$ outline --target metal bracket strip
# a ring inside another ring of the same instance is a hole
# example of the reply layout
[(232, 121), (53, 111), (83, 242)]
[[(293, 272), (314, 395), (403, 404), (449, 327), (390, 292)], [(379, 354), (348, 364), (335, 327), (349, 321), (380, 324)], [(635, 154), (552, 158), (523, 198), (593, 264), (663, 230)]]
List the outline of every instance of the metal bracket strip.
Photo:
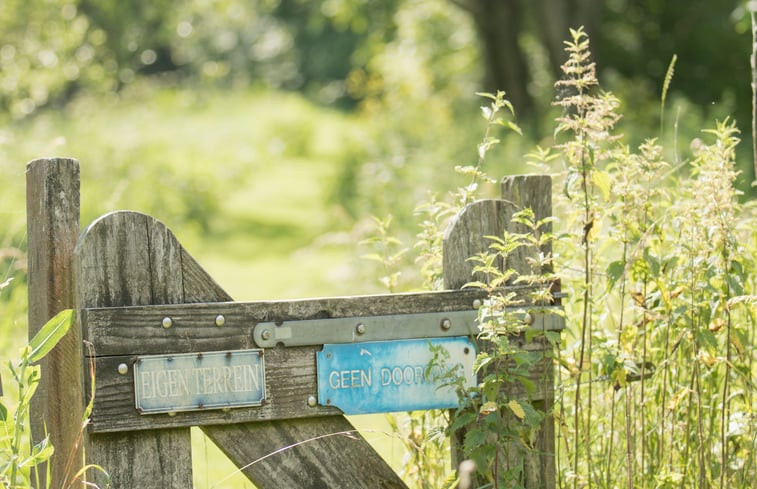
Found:
[[(408, 314), (303, 320), (279, 322), (260, 322), (253, 329), (253, 339), (259, 347), (268, 348), (280, 345), (288, 347), (327, 344), (335, 344), (422, 338), (431, 338), (461, 336), (472, 336), (478, 334), (477, 310), (454, 311)], [(564, 320), (561, 315), (544, 312), (528, 313), (520, 312), (515, 314), (533, 329), (558, 330), (564, 328)]]

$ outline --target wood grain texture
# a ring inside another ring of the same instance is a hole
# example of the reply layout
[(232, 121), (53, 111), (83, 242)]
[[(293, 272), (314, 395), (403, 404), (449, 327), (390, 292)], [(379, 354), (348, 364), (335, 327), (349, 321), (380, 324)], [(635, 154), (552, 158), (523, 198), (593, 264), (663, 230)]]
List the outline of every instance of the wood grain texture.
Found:
[[(204, 426), (325, 416), (341, 414), (337, 408), (319, 405), (311, 408), (307, 404), (307, 396), (317, 396), (317, 377), (315, 356), (320, 347), (293, 347), (285, 348), (267, 349), (265, 356), (267, 401), (262, 407), (236, 408), (227, 411), (211, 410), (165, 414), (140, 415), (135, 410), (133, 376), (117, 374), (119, 363), (133, 364), (134, 356), (116, 356), (98, 357), (96, 361), (98, 374), (96, 403), (91, 418), (90, 429), (91, 433), (153, 429), (165, 427)], [(509, 396), (524, 399), (540, 399), (545, 393), (540, 389), (527, 393), (521, 383), (511, 385), (508, 391)], [(543, 384), (545, 374), (551, 371), (551, 361), (541, 363), (530, 372), (530, 378), (538, 387)]]
[(512, 204), (503, 200), (480, 200), (465, 207), (451, 222), (443, 237), (443, 269), (445, 289), (459, 289), (469, 282), (482, 278), (473, 276), (473, 270), (475, 263), (467, 259), (479, 253), (487, 251), (492, 241), (485, 236), (496, 236), (501, 237), (510, 222), (514, 208)]
[[(523, 458), (523, 485), (528, 489), (535, 488), (554, 489), (556, 482), (555, 447), (555, 434), (554, 419), (552, 415), (554, 400), (554, 369), (550, 361), (549, 367), (543, 371), (543, 380), (540, 386), (542, 395), (536, 398), (533, 406), (547, 414), (541, 429), (537, 434), (531, 453)], [(504, 177), (501, 184), (502, 198), (512, 203), (517, 211), (528, 207), (533, 211), (535, 220), (538, 221), (552, 216), (552, 178), (548, 175), (529, 174)], [(516, 253), (515, 268), (522, 273), (532, 273), (526, 259), (536, 251), (523, 248)], [(510, 230), (514, 232), (526, 232), (522, 225), (511, 223)], [(540, 251), (546, 256), (551, 256), (552, 250), (551, 244), (546, 244)], [(552, 224), (548, 223), (542, 228), (542, 232), (552, 233)], [(558, 282), (553, 288), (553, 292), (560, 292)], [(554, 267), (547, 267), (546, 271), (551, 271)]]
[[(72, 269), (73, 253), (80, 229), (79, 193), (80, 189), (79, 164), (72, 158), (35, 159), (26, 166), (27, 203), (28, 283), (28, 331), (30, 340), (47, 321), (60, 311), (74, 307)], [(41, 379), (31, 403), (31, 429), (35, 443), (43, 439), (47, 431), (58, 455), (51, 459), (51, 481), (44, 480), (45, 468), (41, 469), (43, 480), (36, 481), (37, 487), (45, 487), (47, 481), (54, 487), (62, 487), (67, 478), (66, 471), (67, 458), (71, 458), (69, 477), (83, 466), (82, 426), (83, 408), (81, 401), (82, 383), (82, 365), (79, 360), (82, 354), (81, 333), (77, 327), (72, 329), (41, 362)]]
[[(529, 208), (533, 211), (535, 222), (552, 216), (552, 178), (548, 175), (537, 175), (523, 175), (509, 176), (502, 179), (501, 186), (502, 198), (513, 205), (516, 212)], [(532, 273), (527, 258), (534, 255), (536, 251), (522, 246), (512, 254), (512, 265), (519, 273), (524, 275)], [(508, 231), (520, 233), (530, 232), (525, 226), (515, 223), (508, 223)], [(547, 243), (539, 250), (546, 256), (550, 256), (552, 251), (551, 243)], [(552, 233), (552, 225), (549, 221), (541, 229), (542, 233)], [(548, 267), (549, 271), (553, 267)]]
[[(470, 289), (465, 291), (327, 298), (280, 301), (204, 303), (149, 307), (89, 309), (81, 312), (85, 338), (96, 346), (97, 356), (155, 354), (252, 348), (256, 347), (251, 333), (258, 322), (285, 322), (299, 320), (422, 313), (432, 311), (451, 311), (474, 310), (474, 300), (485, 298), (485, 293), (479, 290)], [(214, 320), (218, 314), (225, 316), (224, 327), (217, 327)], [(163, 317), (171, 317), (173, 324), (168, 330), (162, 326)], [(518, 288), (524, 298), (528, 288)]]
[(265, 354), (266, 384), (266, 402), (262, 407), (236, 408), (225, 411), (216, 409), (190, 412), (180, 412), (173, 415), (163, 414), (139, 415), (135, 409), (133, 375), (119, 375), (116, 370), (121, 362), (132, 366), (135, 357), (114, 356), (98, 357), (96, 361), (98, 374), (96, 404), (91, 417), (90, 432), (94, 433), (116, 431), (126, 431), (152, 429), (165, 427), (200, 426), (254, 422), (342, 414), (337, 408), (324, 406), (309, 407), (306, 402), (309, 395), (317, 396), (317, 379), (315, 357), (316, 349), (311, 347), (267, 349)]
[[(92, 432), (131, 430), (181, 426), (221, 424), (333, 415), (339, 412), (335, 408), (323, 406), (307, 407), (306, 398), (317, 393), (316, 354), (323, 345), (298, 347), (265, 349), (267, 403), (262, 407), (233, 409), (229, 411), (209, 410), (169, 416), (165, 414), (141, 416), (134, 411), (133, 376), (117, 374), (119, 363), (132, 366), (137, 355), (221, 351), (255, 348), (252, 331), (256, 323), (262, 321), (277, 321), (285, 327), (290, 320), (407, 314), (432, 311), (473, 310), (474, 301), (486, 297), (482, 290), (455, 291), (242, 303), (209, 303), (157, 306), (90, 309), (81, 312), (81, 322), (87, 340), (93, 343), (97, 352), (97, 393), (90, 428)], [(525, 299), (530, 288), (525, 287), (512, 288)], [(172, 317), (173, 325), (167, 329), (161, 325), (163, 317)], [(220, 313), (226, 319), (223, 327), (216, 326), (215, 319)], [(541, 372), (534, 371), (532, 381), (541, 385)], [(528, 348), (544, 349), (543, 344), (531, 343)], [(533, 325), (541, 330), (538, 321)]]
[[(87, 228), (80, 238), (75, 250), (76, 301), (78, 308), (138, 305), (183, 302), (183, 286), (181, 246), (162, 223), (146, 215), (134, 212), (117, 212), (103, 216)], [(129, 433), (90, 434), (90, 447), (87, 452), (88, 462), (102, 466), (111, 475), (110, 488), (192, 488), (191, 440), (189, 427)], [(100, 474), (94, 472), (94, 482), (104, 488), (105, 481)]]
[(213, 439), (230, 459), (253, 464), (243, 470), (260, 488), (334, 488), (401, 489), (406, 488), (405, 484), (392, 472), (348, 421), (342, 416), (330, 416), (325, 418), (267, 422), (266, 433), (268, 444), (280, 447), (275, 452), (256, 441), (260, 431), (252, 430), (259, 425), (217, 426), (205, 431), (213, 433)]
[[(548, 198), (541, 194), (547, 182), (542, 176), (511, 177), (503, 183), (503, 199), (478, 201), (466, 207), (453, 221), (444, 236), (443, 247), (444, 280), (446, 288), (458, 288), (474, 279), (472, 273), (473, 264), (466, 259), (488, 249), (490, 242), (486, 235), (502, 236), (505, 230), (512, 232), (524, 232), (520, 227), (516, 228), (511, 221), (513, 214), (524, 207), (533, 207), (537, 220), (551, 215), (551, 188)], [(528, 489), (554, 489), (554, 430), (552, 416), (547, 416), (544, 426), (538, 435), (533, 450), (524, 453), (516, 443), (498, 448), (503, 451), (501, 472), (515, 467), (520, 475), (520, 483)], [(538, 381), (535, 392), (527, 394), (529, 399), (540, 399), (549, 414), (554, 394), (552, 358), (545, 356), (531, 374), (531, 378)], [(497, 263), (500, 268), (512, 268), (522, 273), (530, 273), (525, 253), (509, 255), (507, 263)], [(460, 431), (453, 435), (452, 462), (456, 465), (463, 460), (462, 445), (466, 432)], [(506, 398), (519, 397), (523, 395), (515, 385), (504, 386)], [(546, 346), (534, 345), (523, 345), (531, 349), (535, 348), (546, 353)]]
[[(342, 415), (327, 417), (239, 424), (201, 426), (203, 431), (229, 458), (259, 489), (290, 488), (312, 489), (349, 487), (368, 488), (406, 489), (406, 484)], [(266, 382), (270, 385), (270, 377), (280, 375), (294, 386), (300, 385), (302, 379), (313, 379), (315, 375), (315, 357), (312, 348), (278, 348), (266, 350)], [(191, 290), (194, 301), (229, 301), (229, 297), (196, 262), (184, 260), (190, 268), (184, 270), (185, 290)], [(279, 307), (265, 308), (267, 312), (261, 320), (272, 321), (300, 317), (323, 317), (328, 300), (278, 302)], [(314, 392), (310, 384), (304, 391), (299, 388), (276, 390), (271, 387), (269, 404), (258, 409), (263, 410), (290, 403), (302, 409), (308, 400), (299, 392)], [(346, 314), (340, 307), (334, 306), (330, 312), (335, 315)], [(235, 413), (233, 409), (227, 414), (231, 417), (245, 415), (242, 411)], [(330, 408), (319, 407), (307, 409), (322, 411)], [(351, 433), (347, 437), (335, 433)], [(276, 364), (277, 354), (281, 361)]]
[[(164, 226), (151, 218), (137, 213), (122, 212), (108, 215), (95, 222), (85, 233), (77, 246), (80, 308), (149, 304), (224, 301), (231, 299), (180, 245)], [(260, 489), (284, 487), (312, 488), (335, 487), (405, 487), (398, 476), (361, 436), (329, 436), (335, 432), (355, 431), (344, 417), (334, 415), (323, 418), (311, 418), (294, 421), (245, 423), (228, 426), (204, 426), (204, 433), (240, 467), (289, 445), (301, 443), (296, 449), (281, 452), (281, 456), (251, 465), (243, 471)], [(112, 487), (191, 487), (191, 467), (183, 469), (188, 463), (188, 428), (92, 435), (96, 463), (118, 465)], [(217, 311), (212, 311), (207, 324), (213, 324), (202, 341), (184, 337), (180, 326), (196, 319), (197, 310), (208, 307), (181, 304), (172, 315), (176, 325), (169, 330), (179, 334), (163, 344), (152, 320), (125, 324), (132, 342), (153, 353), (156, 344), (171, 351), (172, 343), (179, 343), (193, 351), (198, 347), (222, 343), (249, 344), (251, 337), (243, 324), (235, 333), (232, 327), (239, 318), (231, 311), (226, 312), (227, 324), (222, 329), (213, 325)], [(106, 401), (130, 395), (132, 420), (136, 413), (133, 407), (133, 388), (124, 391), (123, 377), (112, 374), (123, 359), (113, 355), (127, 338), (120, 339), (113, 327), (103, 336), (87, 321), (88, 334), (93, 338), (112, 335), (119, 339), (97, 343), (98, 387), (96, 401), (100, 396)], [(282, 385), (291, 384), (299, 394), (299, 378), (313, 379), (315, 374), (315, 358), (311, 348), (270, 349), (265, 355), (272, 357), (282, 371), (273, 373), (267, 365), (267, 376), (280, 377)], [(287, 390), (272, 390), (270, 403), (305, 404), (308, 397), (287, 398)], [(293, 317), (303, 309), (282, 302), (266, 319)], [(313, 300), (303, 308), (315, 316), (323, 313), (323, 304)], [(120, 413), (111, 413), (111, 423), (120, 424)], [(240, 413), (229, 411), (230, 422)], [(232, 304), (221, 302), (218, 307), (237, 307)], [(306, 440), (326, 435), (318, 442)], [(95, 426), (104, 418), (92, 419)], [(338, 306), (333, 313), (340, 314)]]

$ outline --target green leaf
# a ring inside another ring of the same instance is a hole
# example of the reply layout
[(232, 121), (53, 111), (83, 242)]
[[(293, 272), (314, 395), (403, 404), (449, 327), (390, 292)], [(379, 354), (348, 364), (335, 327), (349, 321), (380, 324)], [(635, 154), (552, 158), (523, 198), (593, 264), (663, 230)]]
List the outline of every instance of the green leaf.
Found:
[(623, 260), (618, 260), (610, 263), (606, 271), (609, 283), (609, 289), (612, 289), (617, 282), (622, 277), (625, 270), (625, 264)]
[(7, 419), (7, 409), (1, 402), (0, 404), (0, 422), (5, 422)]
[(485, 444), (488, 433), (489, 432), (485, 430), (480, 428), (476, 428), (468, 431), (465, 436), (463, 446), (464, 444), (464, 450), (469, 453)]
[(594, 184), (600, 191), (605, 201), (609, 201), (611, 193), (611, 182), (609, 173), (603, 171), (597, 170), (592, 173), (592, 181)]
[(550, 344), (554, 346), (559, 346), (561, 343), (562, 338), (559, 332), (551, 331), (546, 331), (545, 335)]
[(497, 99), (495, 95), (487, 92), (475, 92), (476, 95), (479, 96), (491, 99), (492, 100), (496, 101)]
[(515, 416), (522, 420), (524, 419), (526, 414), (523, 408), (518, 402), (519, 401), (512, 399), (508, 404), (508, 406)]
[(485, 416), (497, 411), (498, 407), (496, 403), (492, 401), (487, 401), (480, 407), (479, 412), (481, 414)]
[(32, 466), (36, 466), (50, 459), (55, 451), (53, 445), (49, 442), (49, 438), (46, 437), (33, 447), (32, 450), (31, 456), (22, 462), (22, 465), (30, 464)]
[(507, 121), (505, 126), (519, 135), (522, 136), (523, 134), (521, 129), (518, 125), (511, 121)]
[(453, 432), (458, 430), (469, 425), (475, 421), (477, 416), (475, 412), (471, 411), (467, 411), (455, 416), (452, 424), (449, 429)]
[(58, 342), (63, 338), (70, 328), (73, 322), (75, 312), (71, 309), (67, 309), (60, 312), (48, 321), (32, 339), (29, 343), (31, 350), (28, 357), (28, 361), (32, 363), (37, 362), (53, 349)]
[(384, 261), (384, 257), (377, 253), (368, 253), (370, 254), (365, 254), (360, 256), (361, 259), (383, 263)]

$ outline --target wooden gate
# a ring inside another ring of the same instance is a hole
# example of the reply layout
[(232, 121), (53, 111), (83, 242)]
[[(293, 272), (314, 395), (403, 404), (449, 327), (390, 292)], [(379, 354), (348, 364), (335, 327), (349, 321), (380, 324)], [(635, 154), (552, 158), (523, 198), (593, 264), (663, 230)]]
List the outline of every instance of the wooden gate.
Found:
[[(199, 265), (166, 226), (150, 216), (128, 210), (110, 213), (92, 222), (79, 237), (79, 166), (74, 159), (49, 159), (32, 161), (27, 167), (27, 196), (29, 251), (30, 337), (50, 316), (65, 308), (76, 308), (79, 324), (45, 361), (42, 384), (34, 404), (37, 436), (41, 436), (43, 419), (59, 454), (72, 452), (72, 465), (61, 456), (53, 457), (52, 484), (57, 487), (83, 464), (82, 447), (86, 452), (86, 462), (100, 465), (110, 473), (112, 488), (192, 488), (190, 426), (198, 426), (258, 488), (405, 488), (405, 484), (345, 418), (341, 409), (321, 392), (326, 381), (318, 370), (326, 357), (325, 348), (381, 341), (411, 341), (415, 338), (456, 338), (474, 334), (473, 322), (484, 292), (459, 289), (471, 278), (472, 265), (467, 258), (488, 248), (487, 235), (502, 235), (516, 209), (531, 207), (539, 220), (551, 214), (550, 178), (538, 176), (511, 177), (503, 182), (503, 200), (479, 201), (467, 207), (447, 230), (444, 243), (444, 292), (237, 303)], [(554, 427), (548, 415), (532, 455), (525, 458), (509, 457), (503, 464), (520, 464), (525, 487), (554, 488)], [(162, 388), (165, 399), (189, 386), (172, 370), (148, 365), (194, 361), (195, 404), (152, 407), (146, 400)], [(553, 397), (552, 363), (548, 354), (532, 375), (539, 385), (535, 398), (549, 407)], [(368, 378), (346, 367), (331, 376), (331, 388), (357, 387)], [(231, 391), (241, 391), (244, 384), (255, 385), (260, 398), (236, 408), (228, 399)], [(91, 391), (95, 393), (94, 408), (83, 440), (78, 444), (81, 413)], [(232, 367), (230, 362), (244, 354), (258, 355), (259, 369)], [(212, 405), (198, 394), (224, 390), (227, 406)], [(533, 327), (560, 330), (563, 323), (541, 316)], [(95, 386), (90, 386), (89, 363), (95, 366)], [(225, 361), (228, 366), (214, 370), (207, 364)], [(104, 479), (95, 473), (93, 482), (104, 488)], [(514, 267), (525, 270), (525, 256)]]

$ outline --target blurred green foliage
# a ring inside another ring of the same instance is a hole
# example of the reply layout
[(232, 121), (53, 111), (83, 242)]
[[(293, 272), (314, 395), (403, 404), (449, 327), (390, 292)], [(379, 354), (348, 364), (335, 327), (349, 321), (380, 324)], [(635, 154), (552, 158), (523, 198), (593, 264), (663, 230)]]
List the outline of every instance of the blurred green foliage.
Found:
[[(678, 54), (676, 75), (670, 89), (671, 98), (696, 104), (706, 120), (733, 115), (746, 137), (750, 119), (749, 54), (751, 47), (748, 5), (742, 0), (608, 1), (586, 0), (573, 10), (573, 2), (505, 0), (491, 4), (477, 0), (437, 0), (368, 2), (363, 0), (165, 0), (118, 2), (107, 0), (6, 0), (0, 4), (0, 122), (25, 118), (44, 108), (61, 108), (82, 92), (116, 94), (149, 76), (164, 83), (229, 89), (255, 86), (299, 91), (315, 102), (378, 116), (405, 150), (422, 146), (426, 126), (470, 122), (459, 114), (469, 106), (475, 91), (505, 89), (526, 132), (540, 132), (552, 117), (552, 88), (562, 61), (562, 40), (571, 24), (585, 23), (596, 47), (594, 55), (606, 87), (638, 107), (628, 125), (644, 135), (656, 127), (659, 95), (666, 67), (673, 54)], [(483, 21), (507, 12), (518, 19), (505, 41), (487, 36)], [(524, 71), (510, 79), (495, 76), (491, 51), (519, 59), (508, 64), (508, 71)], [(741, 189), (747, 191), (754, 176), (752, 165), (742, 164)], [(344, 177), (349, 183), (361, 169), (349, 168)], [(741, 149), (744, 161), (750, 145), (748, 139)], [(564, 8), (572, 13), (560, 18)]]
[[(111, 209), (130, 208), (153, 214), (174, 230), (185, 245), (234, 297), (239, 300), (377, 292), (373, 272), (355, 266), (356, 244), (371, 234), (369, 215), (392, 216), (393, 230), (404, 244), (415, 240), (415, 205), (460, 184), (454, 166), (475, 164), (483, 126), (475, 97), (486, 76), (485, 44), (470, 6), (487, 2), (468, 0), (183, 0), (0, 0), (0, 169), (4, 176), (0, 200), (0, 275), (3, 324), (0, 357), (20, 345), (25, 335), (26, 257), (23, 164), (31, 159), (54, 154), (75, 157), (82, 162), (82, 224)], [(674, 53), (679, 56), (664, 116), (666, 131), (658, 138), (675, 164), (693, 156), (679, 141), (691, 141), (716, 118), (733, 114), (743, 133), (737, 165), (742, 172), (737, 186), (750, 197), (753, 174), (749, 145), (749, 11), (741, 0), (595, 0), (565, 1), (564, 5), (587, 4), (595, 10), (586, 19), (603, 85), (621, 99), (619, 128), (633, 148), (659, 131), (659, 99), (666, 67)], [(501, 4), (520, 9), (523, 20), (513, 40), (525, 60), (525, 94), (532, 99), (532, 110), (514, 109), (525, 136), (506, 135), (487, 157), (485, 170), (494, 176), (526, 171), (524, 156), (536, 145), (551, 146), (555, 67), (540, 15), (553, 11), (539, 8), (557, 0), (501, 0)], [(421, 274), (413, 264), (402, 262), (403, 272)], [(494, 188), (483, 188), (481, 196), (497, 194)], [(420, 283), (421, 277), (402, 277), (408, 283)], [(509, 94), (515, 87), (496, 86)]]

